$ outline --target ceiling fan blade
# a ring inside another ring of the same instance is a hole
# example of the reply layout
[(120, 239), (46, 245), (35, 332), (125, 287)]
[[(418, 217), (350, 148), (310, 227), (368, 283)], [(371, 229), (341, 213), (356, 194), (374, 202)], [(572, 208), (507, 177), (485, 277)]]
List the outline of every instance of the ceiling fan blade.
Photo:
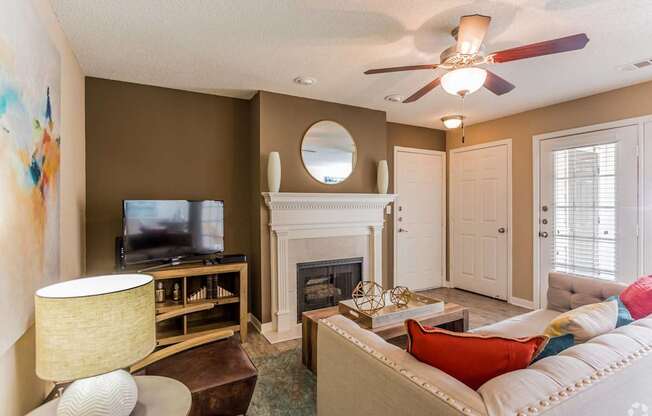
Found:
[(431, 69), (435, 69), (439, 66), (436, 64), (426, 64), (422, 65), (418, 65), (404, 66), (383, 68), (373, 69), (368, 70), (363, 73), (365, 74), (374, 74), (383, 73), (404, 71), (417, 70)]
[(492, 92), (497, 95), (502, 95), (507, 93), (513, 90), (515, 86), (501, 77), (492, 72), (487, 70), (487, 76), (485, 82), (483, 86)]
[(415, 93), (409, 97), (404, 100), (403, 103), (408, 103), (416, 101), (429, 92), (440, 85), (441, 77), (438, 77), (423, 87)]
[(556, 39), (522, 46), (492, 53), (486, 58), (490, 62), (499, 63), (541, 56), (558, 53), (582, 49), (588, 43), (589, 39), (586, 34), (582, 33)]
[(491, 17), (482, 15), (474, 14), (460, 17), (460, 23), (457, 32), (457, 52), (464, 54), (475, 54), (480, 50), (491, 21)]

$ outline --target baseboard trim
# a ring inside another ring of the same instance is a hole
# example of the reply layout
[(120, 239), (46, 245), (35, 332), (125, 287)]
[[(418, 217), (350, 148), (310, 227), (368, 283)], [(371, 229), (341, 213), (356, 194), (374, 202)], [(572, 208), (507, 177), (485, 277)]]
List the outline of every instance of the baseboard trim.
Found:
[(254, 314), (249, 313), (248, 316), (249, 321), (252, 325), (269, 343), (273, 344), (290, 340), (302, 338), (302, 327), (301, 323), (297, 324), (290, 329), (284, 332), (275, 332), (273, 329), (273, 322), (261, 323)]
[(508, 303), (517, 306), (532, 310), (536, 309), (536, 308), (533, 301), (528, 300), (516, 297), (509, 297)]
[(272, 322), (265, 323), (261, 323), (256, 316), (249, 312), (248, 317), (249, 321), (253, 326), (259, 333), (264, 334), (271, 331), (272, 329)]

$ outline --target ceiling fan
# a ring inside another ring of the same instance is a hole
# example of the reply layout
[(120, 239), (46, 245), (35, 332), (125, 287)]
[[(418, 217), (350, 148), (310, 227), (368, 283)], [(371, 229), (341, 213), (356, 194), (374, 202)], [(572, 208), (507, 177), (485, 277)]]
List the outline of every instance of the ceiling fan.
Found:
[(457, 43), (443, 51), (440, 55), (440, 63), (383, 68), (366, 70), (364, 74), (373, 74), (417, 70), (434, 70), (440, 68), (448, 71), (443, 76), (439, 76), (402, 102), (407, 103), (416, 101), (432, 90), (440, 85), (450, 94), (462, 96), (475, 92), (483, 86), (498, 96), (512, 91), (516, 87), (503, 78), (488, 70), (479, 67), (479, 65), (501, 63), (581, 49), (589, 42), (587, 35), (583, 33), (495, 52), (485, 55), (483, 51), (483, 43), (492, 17), (475, 14), (460, 17), (460, 25), (451, 32)]

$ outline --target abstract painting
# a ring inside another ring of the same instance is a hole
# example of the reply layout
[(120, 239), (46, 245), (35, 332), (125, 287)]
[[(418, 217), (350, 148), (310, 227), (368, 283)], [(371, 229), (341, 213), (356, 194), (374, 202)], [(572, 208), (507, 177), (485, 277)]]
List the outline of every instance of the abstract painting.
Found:
[(0, 354), (4, 353), (33, 324), (33, 298), (35, 290), (58, 280), (59, 259), (60, 127), (60, 57), (30, 0), (4, 0), (0, 17), (0, 314), (3, 324), (0, 333)]

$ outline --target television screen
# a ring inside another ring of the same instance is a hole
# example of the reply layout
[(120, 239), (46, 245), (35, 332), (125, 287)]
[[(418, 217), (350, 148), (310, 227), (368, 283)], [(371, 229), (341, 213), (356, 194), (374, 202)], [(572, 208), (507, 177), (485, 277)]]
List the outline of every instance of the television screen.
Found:
[(212, 254), (224, 251), (223, 201), (210, 200), (200, 201), (178, 200), (124, 200), (123, 205), (123, 235), (124, 261), (127, 265), (159, 260), (168, 260), (177, 257)]

